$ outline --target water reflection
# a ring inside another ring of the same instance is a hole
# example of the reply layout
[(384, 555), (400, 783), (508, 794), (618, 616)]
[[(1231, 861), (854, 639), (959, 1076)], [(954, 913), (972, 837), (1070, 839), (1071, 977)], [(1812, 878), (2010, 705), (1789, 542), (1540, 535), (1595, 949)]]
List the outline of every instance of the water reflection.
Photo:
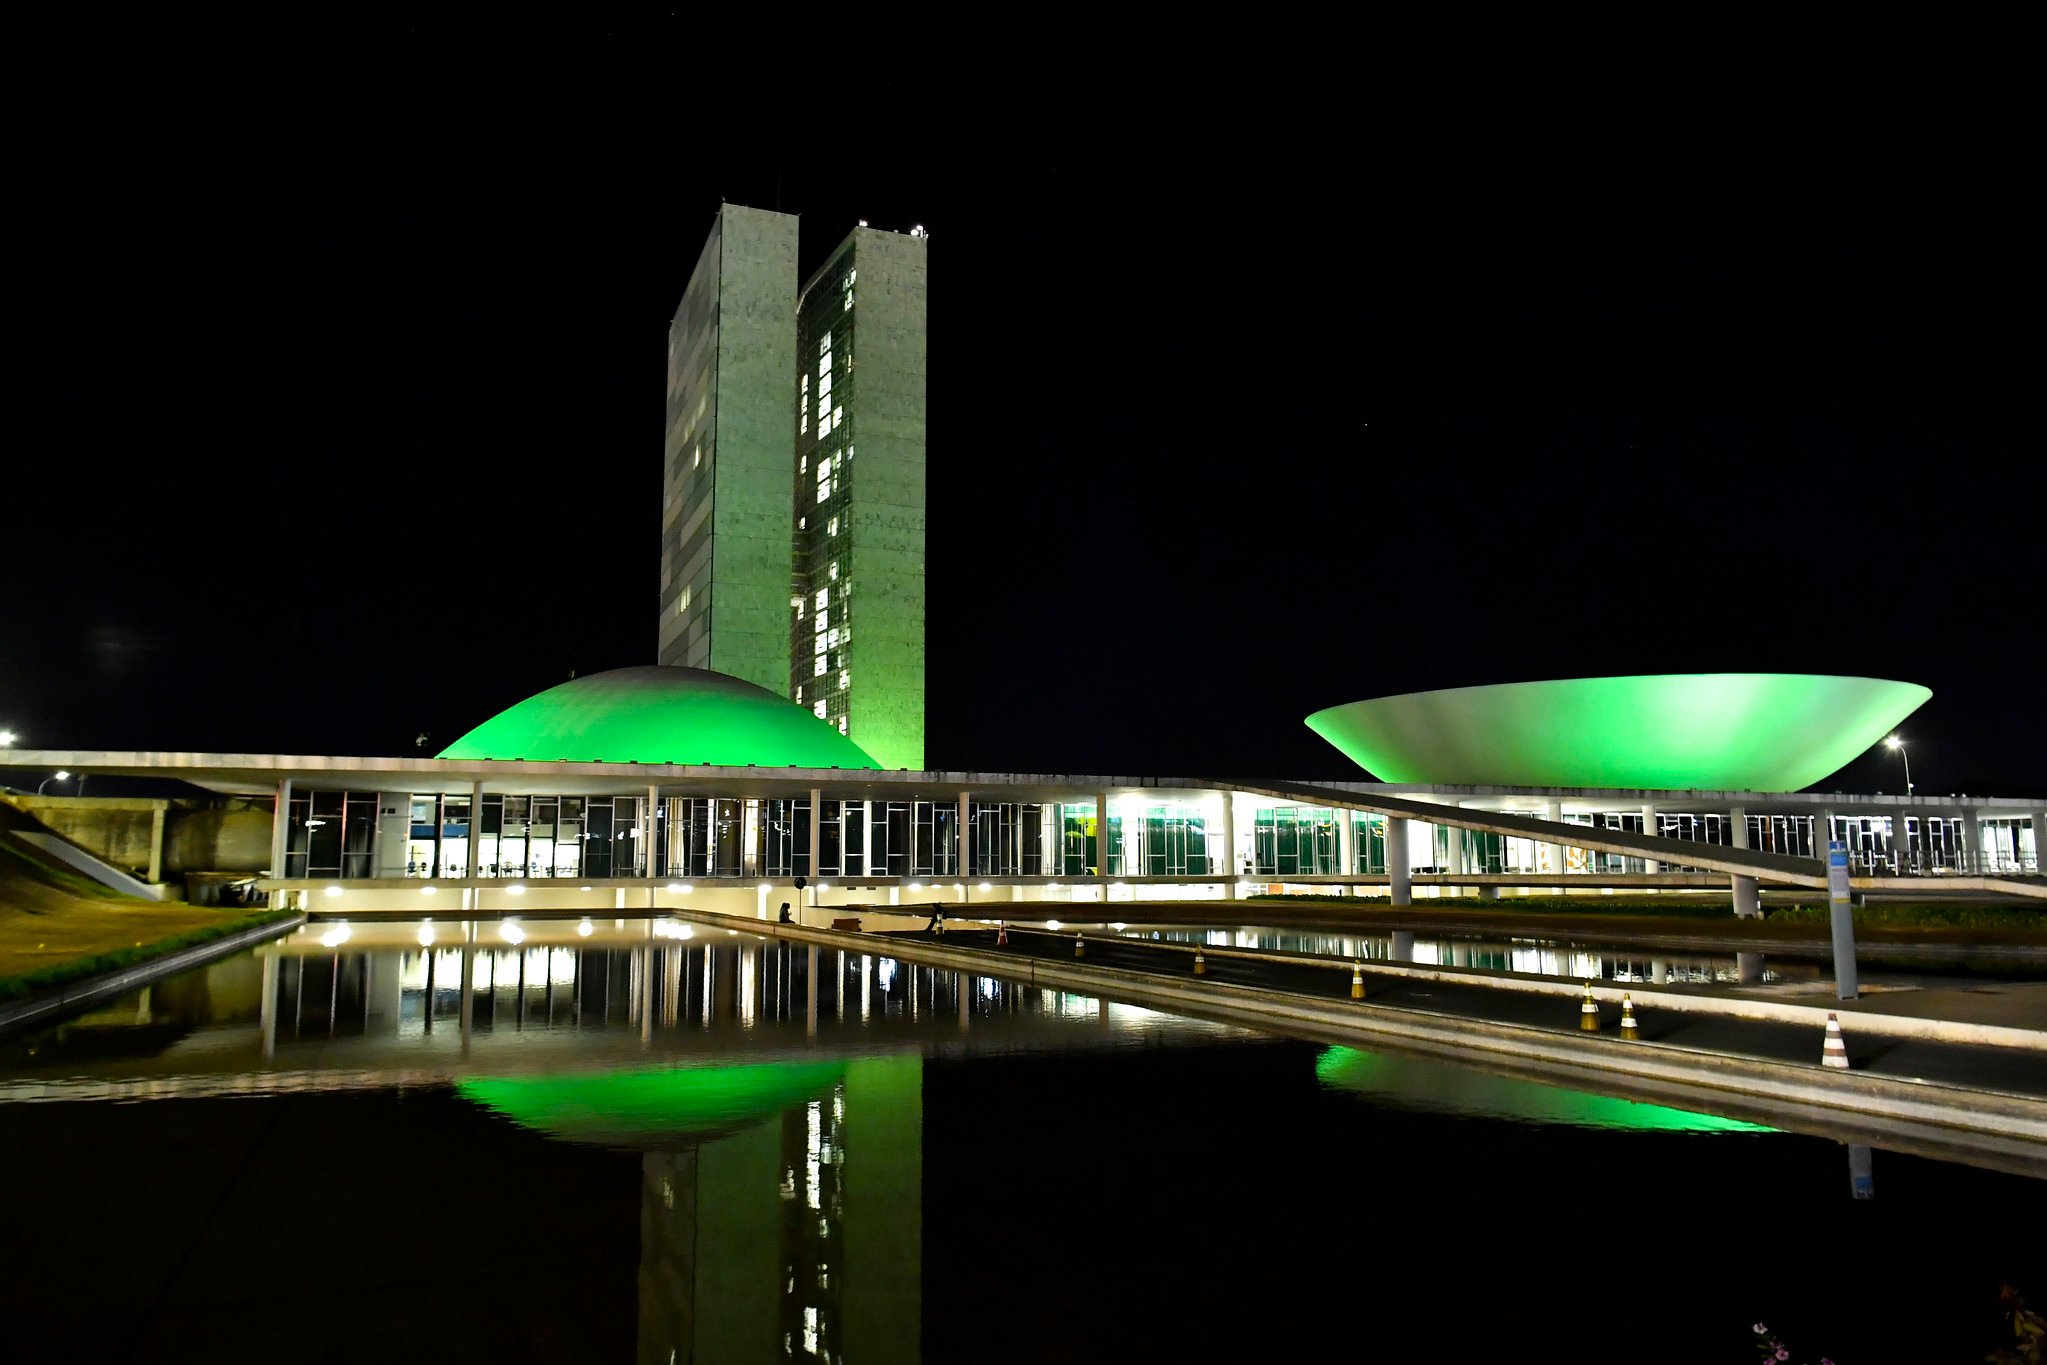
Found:
[(1663, 1132), (1773, 1132), (1762, 1125), (1558, 1087), (1402, 1057), (1334, 1045), (1325, 1051), (1315, 1064), (1318, 1079), (1329, 1088), (1356, 1092), (1400, 1107), (1526, 1123)]
[(1408, 963), (1462, 970), (1507, 972), (1565, 979), (1647, 984), (1748, 984), (1779, 981), (1785, 971), (1818, 979), (1819, 967), (1795, 964), (1770, 968), (1761, 953), (1689, 954), (1678, 952), (1651, 953), (1578, 942), (1541, 939), (1493, 939), (1455, 935), (1422, 936), (1412, 931), (1347, 935), (1260, 928), (1222, 929), (1165, 927), (1116, 930), (1120, 937), (1194, 945)]

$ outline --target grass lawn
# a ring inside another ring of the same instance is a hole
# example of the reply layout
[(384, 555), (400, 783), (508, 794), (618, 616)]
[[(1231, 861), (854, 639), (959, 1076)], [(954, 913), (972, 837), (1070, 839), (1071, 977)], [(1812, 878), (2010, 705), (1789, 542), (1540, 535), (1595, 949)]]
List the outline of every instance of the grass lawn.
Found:
[(270, 914), (247, 907), (210, 908), (177, 903), (162, 904), (120, 896), (41, 856), (33, 846), (9, 839), (0, 830), (0, 1001), (15, 999), (259, 923)]

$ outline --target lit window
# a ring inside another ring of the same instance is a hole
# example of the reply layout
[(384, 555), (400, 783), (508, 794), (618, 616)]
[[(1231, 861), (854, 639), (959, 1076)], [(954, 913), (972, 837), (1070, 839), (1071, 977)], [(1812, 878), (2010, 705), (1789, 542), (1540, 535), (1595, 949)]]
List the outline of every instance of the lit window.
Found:
[(839, 675), (839, 686), (842, 691), (850, 688), (850, 675), (848, 670), (842, 670)]
[(828, 572), (829, 579), (834, 582), (838, 580), (840, 572), (839, 564), (834, 562), (829, 565)]
[(849, 444), (845, 449), (843, 456), (844, 460), (850, 461), (853, 457), (854, 453), (854, 447)]
[(813, 708), (814, 715), (818, 718), (822, 719), (826, 717), (827, 708), (827, 704), (825, 700), (820, 699), (814, 703)]
[(799, 517), (799, 529), (807, 529), (807, 516), (803, 517)]
[(807, 456), (799, 457), (799, 475), (807, 474), (807, 467), (808, 463)]
[(814, 657), (814, 676), (824, 676), (828, 670), (825, 656), (820, 654)]
[(836, 515), (829, 519), (827, 534), (831, 537), (837, 537), (839, 530), (839, 519)]
[(687, 584), (681, 589), (678, 599), (678, 614), (687, 613), (691, 600), (691, 588)]
[(806, 372), (801, 375), (800, 395), (803, 399), (807, 400), (809, 392), (809, 374)]
[(828, 599), (827, 590), (820, 589), (815, 593), (815, 605), (820, 609), (826, 607)]
[(806, 405), (799, 413), (799, 435), (808, 433), (809, 416)]
[(829, 626), (829, 610), (820, 607), (817, 614), (816, 627), (821, 630)]
[(804, 693), (804, 688), (799, 684), (795, 689), (795, 694), (794, 699), (798, 704), (802, 704)]
[(848, 734), (848, 720), (842, 716), (837, 723), (837, 728), (842, 735)]
[(701, 466), (701, 446), (700, 442), (694, 449), (693, 453), (692, 470)]
[(821, 503), (831, 496), (832, 484), (830, 478), (826, 477), (819, 480), (816, 490), (816, 500)]
[(847, 290), (844, 295), (843, 307), (842, 311), (850, 311), (853, 306), (854, 296), (852, 290)]
[(843, 412), (842, 407), (835, 407), (833, 411), (833, 427), (838, 426), (842, 420)]
[(849, 271), (845, 284), (849, 290), (857, 280), (857, 269)]
[[(828, 631), (822, 638), (832, 647), (837, 647), (841, 641), (841, 631), (835, 628)], [(822, 629), (826, 623), (821, 612), (818, 625)]]
[(830, 394), (832, 386), (831, 375), (827, 373), (821, 377), (818, 389), (819, 396), (821, 400)]

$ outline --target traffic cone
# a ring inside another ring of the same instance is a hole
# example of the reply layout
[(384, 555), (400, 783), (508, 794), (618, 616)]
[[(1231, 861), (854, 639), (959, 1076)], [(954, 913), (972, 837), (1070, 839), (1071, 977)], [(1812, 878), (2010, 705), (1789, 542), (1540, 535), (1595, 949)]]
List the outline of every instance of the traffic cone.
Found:
[(1006, 923), (998, 921), (998, 933), (995, 943), (997, 947), (1004, 947), (1008, 946), (1008, 942), (1006, 930)]
[(1365, 990), (1362, 975), (1361, 961), (1354, 964), (1353, 978), (1350, 989), (1350, 999), (1359, 1000), (1365, 998)]
[(1084, 957), (1084, 937), (1082, 933), (1077, 931), (1075, 937), (1075, 947), (1074, 954), (1075, 958), (1079, 958)]
[(1598, 1007), (1595, 1002), (1588, 982), (1585, 986), (1581, 1008), (1579, 1027), (1581, 1031), (1596, 1032), (1601, 1028)]
[(1625, 1040), (1639, 1040), (1639, 1035), (1637, 1023), (1632, 1010), (1631, 996), (1624, 992), (1620, 1025), (1621, 1037)]
[(1197, 947), (1193, 962), (1193, 975), (1205, 975), (1205, 959), (1201, 949)]
[(1827, 1017), (1822, 1059), (1822, 1063), (1826, 1068), (1849, 1069), (1850, 1063), (1846, 1052), (1844, 1038), (1836, 1015), (1830, 1012)]

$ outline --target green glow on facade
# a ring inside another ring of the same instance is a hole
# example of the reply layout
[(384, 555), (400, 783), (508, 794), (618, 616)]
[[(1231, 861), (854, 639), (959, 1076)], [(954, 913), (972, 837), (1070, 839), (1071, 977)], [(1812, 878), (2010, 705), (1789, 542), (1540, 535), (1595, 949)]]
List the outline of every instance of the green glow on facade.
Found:
[(1924, 686), (1880, 679), (1824, 675), (1724, 673), (1583, 678), (1450, 689), (1370, 699), (1317, 711), (1304, 723), (1377, 778), (1394, 783), (1699, 790), (1796, 791), (1815, 784), (1867, 750), (1932, 696)]
[(554, 760), (738, 766), (873, 769), (879, 766), (859, 746), (807, 711), (761, 687), (717, 673), (677, 667), (646, 666), (613, 670), (558, 685), (506, 709), (461, 737), (439, 755), (448, 759)]
[(1746, 1122), (1504, 1077), (1435, 1062), (1421, 1061), (1336, 1046), (1328, 1048), (1315, 1063), (1318, 1080), (1329, 1088), (1364, 1093), (1402, 1107), (1513, 1121), (1639, 1131), (1680, 1132), (1772, 1132), (1777, 1130)]
[(842, 1062), (767, 1064), (625, 1072), (610, 1074), (466, 1079), (456, 1089), (466, 1098), (524, 1126), (568, 1141), (630, 1146), (692, 1140), (728, 1133), (827, 1094), (846, 1074)]

